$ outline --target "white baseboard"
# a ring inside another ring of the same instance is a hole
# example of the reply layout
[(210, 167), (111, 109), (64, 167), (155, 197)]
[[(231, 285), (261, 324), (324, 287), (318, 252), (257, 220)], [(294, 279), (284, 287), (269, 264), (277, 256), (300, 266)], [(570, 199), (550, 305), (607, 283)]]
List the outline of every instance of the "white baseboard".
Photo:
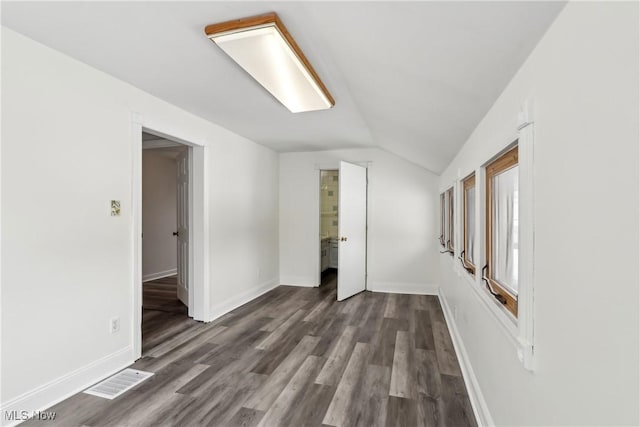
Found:
[(166, 277), (172, 276), (177, 274), (177, 268), (173, 268), (175, 269), (172, 269), (155, 273), (151, 273), (146, 275), (143, 275), (142, 280), (143, 283), (146, 282)]
[(245, 304), (271, 290), (278, 286), (280, 281), (276, 278), (252, 288), (234, 297), (228, 299), (211, 307), (209, 322), (218, 318), (240, 306)]
[(317, 278), (314, 281), (313, 278), (307, 277), (285, 276), (280, 278), (280, 284), (288, 286), (309, 287), (318, 287)]
[(441, 289), (438, 294), (448, 329), (450, 333), (459, 362), (468, 393), (478, 426), (495, 426), (493, 420), (472, 367), (461, 336), (458, 330), (450, 308)]
[(128, 346), (120, 350), (97, 360), (10, 400), (1, 404), (0, 413), (0, 426), (14, 426), (25, 420), (21, 419), (15, 420), (7, 420), (7, 414), (17, 414), (19, 418), (23, 413), (31, 416), (36, 412), (45, 410), (75, 394), (102, 380), (132, 364), (134, 360), (132, 347)]
[(367, 290), (374, 292), (378, 292), (402, 294), (432, 295), (438, 295), (439, 291), (439, 286), (434, 284), (399, 282), (369, 282), (367, 285)]

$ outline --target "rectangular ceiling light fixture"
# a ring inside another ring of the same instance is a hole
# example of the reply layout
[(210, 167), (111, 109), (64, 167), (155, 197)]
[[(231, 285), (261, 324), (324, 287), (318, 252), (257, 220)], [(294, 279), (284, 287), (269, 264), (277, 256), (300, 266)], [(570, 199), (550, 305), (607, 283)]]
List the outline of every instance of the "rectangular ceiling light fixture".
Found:
[(205, 34), (278, 100), (293, 113), (328, 109), (335, 105), (334, 100), (305, 56), (275, 13), (209, 25), (205, 29)]

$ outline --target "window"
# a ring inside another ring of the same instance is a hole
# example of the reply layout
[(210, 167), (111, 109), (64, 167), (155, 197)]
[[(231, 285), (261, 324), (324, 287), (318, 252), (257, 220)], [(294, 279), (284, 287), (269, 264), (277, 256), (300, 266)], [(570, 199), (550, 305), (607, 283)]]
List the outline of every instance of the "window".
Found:
[(475, 192), (475, 176), (474, 174), (463, 180), (463, 246), (462, 259), (464, 267), (472, 274), (475, 274), (475, 261), (474, 256), (476, 237), (475, 210), (476, 209)]
[(453, 187), (448, 189), (446, 193), (446, 198), (448, 202), (448, 210), (447, 214), (448, 222), (448, 236), (446, 248), (452, 255), (454, 252), (454, 198)]
[(446, 232), (446, 219), (445, 211), (446, 213), (445, 198), (445, 193), (441, 193), (440, 196), (440, 238), (439, 236), (440, 243), (443, 247), (446, 246), (446, 242), (445, 238)]
[(453, 237), (454, 233), (454, 214), (453, 191), (453, 187), (440, 194), (440, 220), (441, 218), (440, 227), (440, 244), (444, 247), (445, 251), (453, 255), (454, 249)]
[(490, 292), (517, 318), (518, 278), (518, 206), (518, 183), (518, 147), (516, 146), (486, 166), (486, 253), (487, 261), (485, 279)]

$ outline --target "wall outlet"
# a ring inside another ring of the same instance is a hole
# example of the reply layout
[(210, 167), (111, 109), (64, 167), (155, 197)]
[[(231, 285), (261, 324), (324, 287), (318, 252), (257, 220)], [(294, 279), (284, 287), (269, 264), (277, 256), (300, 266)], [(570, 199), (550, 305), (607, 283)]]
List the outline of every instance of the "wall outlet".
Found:
[(120, 328), (120, 318), (118, 317), (114, 317), (110, 319), (109, 326), (110, 333), (114, 333), (119, 332)]

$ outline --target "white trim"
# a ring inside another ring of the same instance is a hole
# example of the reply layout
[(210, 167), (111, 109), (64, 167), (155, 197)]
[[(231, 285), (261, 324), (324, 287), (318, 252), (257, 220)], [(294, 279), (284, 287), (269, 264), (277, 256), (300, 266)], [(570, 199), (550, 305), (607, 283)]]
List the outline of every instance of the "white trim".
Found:
[(368, 290), (374, 292), (378, 292), (400, 294), (431, 295), (439, 295), (439, 285), (435, 284), (399, 282), (382, 282), (378, 281), (376, 282), (369, 282)]
[(142, 142), (142, 150), (146, 150), (153, 149), (163, 148), (178, 147), (182, 145), (178, 143), (171, 141), (159, 138), (154, 140), (147, 140)]
[(147, 274), (142, 276), (142, 281), (143, 283), (154, 280), (158, 279), (172, 276), (177, 274), (177, 268), (176, 268), (160, 272)]
[(438, 295), (443, 311), (448, 330), (450, 334), (463, 376), (465, 384), (478, 426), (491, 426), (495, 425), (472, 366), (461, 336), (458, 330), (443, 292), (441, 289)]
[(309, 287), (317, 287), (320, 285), (314, 283), (311, 277), (302, 277), (286, 276), (280, 279), (280, 284), (286, 286)]
[(210, 311), (211, 317), (206, 321), (212, 321), (247, 303), (264, 294), (279, 286), (279, 282), (277, 278), (275, 278), (252, 288), (238, 295), (228, 299), (211, 307)]
[[(476, 212), (476, 223), (481, 226), (476, 228), (477, 241), (475, 257), (477, 261), (475, 283), (470, 285), (475, 296), (498, 324), (501, 330), (516, 350), (516, 355), (525, 369), (532, 372), (535, 368), (534, 349), (534, 257), (535, 231), (534, 206), (534, 146), (533, 99), (526, 99), (518, 116), (517, 133), (504, 148), (490, 160), (476, 170), (476, 198), (478, 202)], [(520, 248), (518, 304), (518, 319), (514, 317), (485, 290), (482, 278), (482, 266), (486, 265), (485, 243), (487, 238), (485, 225), (486, 187), (486, 173), (485, 166), (511, 146), (517, 140), (519, 163), (520, 219), (519, 236)], [(455, 270), (460, 277), (463, 270), (458, 266)]]
[(128, 346), (113, 353), (57, 378), (2, 404), (0, 411), (1, 417), (0, 422), (1, 426), (13, 426), (24, 420), (6, 421), (4, 415), (8, 412), (19, 411), (26, 411), (31, 415), (35, 411), (42, 411), (56, 404), (125, 368), (133, 363), (134, 356), (132, 347)]
[(534, 304), (535, 238), (534, 197), (535, 193), (534, 188), (534, 140), (533, 103), (532, 99), (528, 99), (522, 108), (519, 118), (518, 130), (519, 184), (519, 278), (518, 301), (518, 357), (525, 369), (533, 371), (535, 366), (534, 353)]
[(471, 287), (474, 295), (479, 299), (480, 305), (486, 309), (492, 318), (496, 321), (504, 335), (508, 338), (509, 342), (517, 348), (518, 344), (517, 335), (518, 335), (517, 326), (517, 322), (511, 314), (486, 290), (484, 281), (482, 279), (479, 273)]
[(142, 354), (142, 205), (142, 126), (143, 118), (142, 114), (133, 111), (131, 115), (132, 179), (131, 205), (132, 237), (132, 242), (131, 253), (133, 264), (132, 268), (133, 270), (132, 282), (130, 286), (132, 306), (131, 307), (131, 343), (133, 349), (134, 359), (140, 358)]
[(190, 195), (191, 199), (190, 220), (190, 238), (190, 255), (189, 272), (191, 279), (190, 286), (190, 298), (193, 298), (193, 316), (195, 320), (205, 321), (210, 318), (211, 293), (209, 264), (210, 260), (209, 219), (209, 187), (208, 169), (206, 159), (208, 150), (203, 146), (192, 146), (191, 150), (192, 160), (190, 167)]
[[(186, 299), (188, 308), (188, 316), (194, 318), (195, 306), (195, 301), (197, 301), (195, 297), (194, 280), (194, 276), (195, 266), (193, 258), (195, 251), (195, 246), (193, 242), (195, 235), (193, 228), (195, 215), (194, 202), (194, 197), (196, 193), (194, 190), (194, 183), (196, 176), (194, 172), (194, 162), (195, 158), (193, 146), (189, 146), (187, 154), (188, 190), (187, 198), (188, 228), (188, 250), (187, 277), (186, 290), (183, 286), (178, 288), (178, 297), (182, 300)], [(184, 294), (186, 292), (186, 298)]]
[(166, 122), (166, 118), (143, 117), (140, 113), (132, 112), (131, 116), (132, 170), (132, 257), (133, 261), (132, 292), (132, 316), (131, 331), (134, 359), (141, 358), (142, 290), (141, 256), (142, 246), (142, 214), (141, 209), (142, 187), (142, 132), (148, 132), (161, 138), (187, 145), (190, 153), (190, 179), (189, 194), (191, 207), (190, 211), (189, 266), (189, 315), (200, 321), (207, 321), (210, 316), (209, 245), (208, 232), (209, 228), (207, 166), (205, 141), (187, 136), (183, 138), (177, 136), (185, 133)]

